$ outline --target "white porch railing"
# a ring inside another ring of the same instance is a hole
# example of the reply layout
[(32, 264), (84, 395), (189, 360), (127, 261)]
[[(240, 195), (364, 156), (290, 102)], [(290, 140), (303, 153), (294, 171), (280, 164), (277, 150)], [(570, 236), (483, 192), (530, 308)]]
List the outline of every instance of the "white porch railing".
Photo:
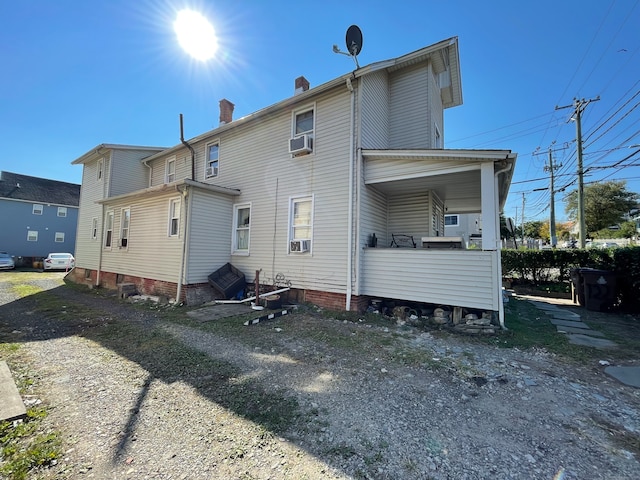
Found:
[(362, 256), (360, 294), (383, 298), (388, 298), (470, 308), (488, 311), (500, 311), (501, 280), (498, 276), (498, 266), (499, 252), (478, 250), (402, 248), (364, 248)]

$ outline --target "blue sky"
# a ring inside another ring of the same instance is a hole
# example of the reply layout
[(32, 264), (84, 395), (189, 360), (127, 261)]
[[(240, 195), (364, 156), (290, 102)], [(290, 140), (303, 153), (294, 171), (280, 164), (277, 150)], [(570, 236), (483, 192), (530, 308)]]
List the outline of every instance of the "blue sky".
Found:
[[(332, 51), (333, 43), (344, 49), (345, 30), (353, 23), (362, 29), (364, 40), (359, 59), (360, 66), (408, 53), (455, 35), (459, 39), (464, 104), (445, 111), (444, 148), (510, 149), (520, 154), (504, 214), (521, 219), (524, 197), (525, 221), (549, 217), (549, 174), (544, 169), (551, 146), (556, 164), (556, 189), (576, 187), (575, 122), (570, 121), (572, 109), (555, 110), (556, 106), (572, 105), (573, 99), (601, 99), (588, 104), (583, 113), (585, 182), (626, 179), (629, 191), (640, 191), (640, 154), (624, 159), (639, 149), (628, 146), (640, 144), (640, 0), (436, 1), (424, 0), (384, 1), (172, 0), (23, 0), (4, 5), (0, 44), (0, 133), (4, 149), (0, 169), (80, 184), (82, 168), (69, 163), (99, 143), (169, 146), (179, 143), (179, 113), (184, 115), (185, 138), (194, 137), (218, 125), (218, 101), (225, 97), (235, 104), (234, 118), (239, 118), (293, 95), (295, 78), (303, 74), (314, 87), (354, 69), (353, 61)], [(172, 26), (178, 11), (186, 7), (199, 11), (213, 23), (220, 47), (215, 58), (205, 63), (192, 60), (179, 46)], [(557, 221), (565, 220), (562, 192), (556, 194)]]

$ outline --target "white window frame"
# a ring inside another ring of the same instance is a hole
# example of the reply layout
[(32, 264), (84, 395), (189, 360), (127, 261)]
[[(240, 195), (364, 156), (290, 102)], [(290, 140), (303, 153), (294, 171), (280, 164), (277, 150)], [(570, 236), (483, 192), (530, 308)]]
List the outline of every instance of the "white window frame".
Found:
[(41, 204), (33, 204), (32, 210), (32, 214), (37, 215), (43, 215), (44, 206)]
[(104, 240), (105, 238), (104, 245), (104, 249), (112, 249), (114, 237), (113, 235), (114, 219), (114, 211), (112, 210), (106, 212), (105, 219)]
[(65, 233), (63, 232), (55, 232), (55, 236), (54, 241), (56, 243), (64, 243), (65, 239)]
[[(444, 226), (447, 227), (456, 227), (460, 225), (460, 221), (459, 214), (445, 214), (444, 217)], [(447, 218), (452, 218), (455, 217), (455, 223), (447, 223)]]
[[(303, 107), (292, 112), (292, 126), (291, 124), (292, 132), (292, 139), (306, 134), (314, 138), (317, 111), (315, 102), (313, 104)], [(310, 129), (303, 130), (303, 129), (298, 130), (298, 117), (301, 115), (308, 113), (308, 112), (312, 112), (312, 124)]]
[(120, 248), (128, 249), (129, 243), (131, 220), (131, 211), (130, 207), (126, 207), (121, 209), (120, 223), (120, 231), (119, 244)]
[(27, 241), (32, 242), (37, 242), (38, 240), (38, 231), (34, 230), (28, 230), (27, 235)]
[(97, 166), (96, 179), (98, 182), (102, 181), (104, 173), (104, 159), (102, 158), (97, 161)]
[(91, 226), (90, 237), (93, 241), (97, 239), (98, 225), (98, 219), (97, 217), (93, 217)]
[[(213, 178), (219, 176), (220, 158), (220, 141), (216, 140), (205, 145), (205, 167), (204, 178)], [(209, 157), (210, 147), (214, 147), (212, 146), (217, 146), (217, 157), (212, 161)], [(207, 171), (210, 167), (214, 173), (211, 175), (207, 175)]]
[(442, 149), (443, 147), (442, 137), (441, 132), (437, 124), (434, 124), (434, 149)]
[[(169, 237), (179, 237), (180, 231), (181, 202), (181, 198), (177, 197), (169, 200), (168, 234)], [(172, 230), (175, 224), (175, 232)]]
[[(250, 251), (251, 229), (251, 217), (252, 203), (243, 203), (241, 204), (234, 204), (233, 209), (232, 245), (232, 255), (249, 255)], [(238, 224), (240, 210), (249, 209), (249, 224), (240, 226)], [(238, 248), (239, 235), (237, 234), (241, 231), (248, 232), (248, 237), (246, 243), (246, 248)]]
[(57, 216), (60, 217), (67, 217), (67, 207), (59, 206), (57, 210)]
[(176, 157), (174, 156), (166, 159), (165, 170), (165, 183), (171, 183), (175, 181), (176, 177)]
[[(307, 252), (311, 255), (313, 243), (313, 233), (314, 217), (315, 201), (314, 195), (305, 195), (307, 196), (291, 197), (289, 199), (288, 233), (287, 252), (291, 254), (291, 241), (298, 240), (309, 240), (309, 248)], [(305, 203), (310, 201), (310, 216), (308, 224), (296, 224), (294, 216), (295, 216), (295, 205), (298, 203)], [(308, 236), (299, 236), (295, 234), (295, 229), (302, 229), (307, 228), (309, 229)]]

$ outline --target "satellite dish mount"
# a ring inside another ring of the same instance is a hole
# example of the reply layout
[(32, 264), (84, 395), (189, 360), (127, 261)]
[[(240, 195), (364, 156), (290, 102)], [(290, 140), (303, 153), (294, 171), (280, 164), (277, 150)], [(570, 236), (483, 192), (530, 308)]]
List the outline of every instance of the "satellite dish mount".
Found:
[(360, 52), (362, 48), (363, 42), (363, 38), (362, 33), (359, 27), (355, 25), (351, 25), (348, 29), (346, 33), (346, 44), (347, 52), (344, 52), (339, 49), (337, 45), (333, 45), (333, 49), (334, 53), (338, 53), (349, 56), (353, 59), (356, 65), (356, 68), (360, 68), (358, 61), (357, 56)]

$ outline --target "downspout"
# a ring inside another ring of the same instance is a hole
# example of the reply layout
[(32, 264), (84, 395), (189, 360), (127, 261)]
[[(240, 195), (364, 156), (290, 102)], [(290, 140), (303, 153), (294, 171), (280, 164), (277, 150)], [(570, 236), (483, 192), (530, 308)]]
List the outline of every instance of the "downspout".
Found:
[(353, 186), (354, 178), (354, 156), (355, 116), (355, 95), (353, 86), (349, 76), (346, 80), (346, 85), (350, 93), (351, 106), (350, 107), (350, 116), (349, 171), (349, 189), (348, 193), (349, 197), (348, 216), (348, 237), (347, 270), (346, 311), (350, 311), (350, 307), (352, 294), (352, 286), (353, 274), (352, 270), (353, 262), (353, 194), (354, 190)]
[[(502, 274), (501, 257), (500, 248), (497, 248), (498, 253), (497, 258), (498, 259), (497, 264), (498, 287), (500, 292), (498, 301), (499, 309), (499, 320), (500, 326), (502, 330), (508, 330), (505, 325), (504, 303), (503, 299), (502, 288)], [(505, 168), (501, 169), (494, 173), (494, 177), (496, 180), (496, 184), (498, 181), (498, 176), (503, 173), (507, 172), (513, 168), (513, 163), (509, 163)], [(498, 231), (497, 234), (497, 238), (500, 239), (500, 222), (498, 217), (497, 227)], [(495, 194), (499, 196), (499, 189)], [(499, 203), (499, 197), (498, 200)]]
[(193, 148), (189, 143), (184, 140), (183, 129), (183, 115), (181, 112), (179, 116), (180, 120), (180, 139), (181, 143), (187, 147), (191, 153), (191, 180), (195, 180), (195, 152)]
[(101, 222), (102, 224), (100, 230), (101, 230), (98, 261), (98, 266), (96, 276), (96, 281), (95, 286), (98, 287), (100, 286), (101, 276), (101, 270), (103, 253), (104, 245), (104, 233), (105, 214), (104, 216), (105, 210), (105, 206), (103, 203), (101, 206)]
[(188, 210), (187, 205), (187, 201), (190, 197), (187, 192), (188, 187), (185, 185), (183, 191), (176, 184), (176, 191), (181, 194), (184, 206), (183, 209), (181, 205), (181, 218), (184, 218), (184, 231), (182, 245), (181, 260), (178, 281), (177, 281), (176, 304), (180, 305), (180, 301), (182, 292), (183, 277), (185, 270), (186, 249), (187, 243), (187, 233), (188, 219), (187, 214)]

